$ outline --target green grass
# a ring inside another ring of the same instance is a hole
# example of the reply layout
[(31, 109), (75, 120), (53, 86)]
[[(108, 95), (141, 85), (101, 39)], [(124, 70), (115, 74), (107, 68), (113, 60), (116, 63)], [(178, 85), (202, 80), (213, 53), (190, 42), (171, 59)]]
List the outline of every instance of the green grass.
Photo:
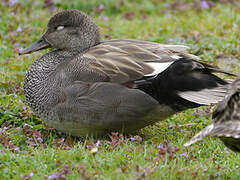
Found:
[[(116, 1), (112, 0), (94, 1), (84, 0), (71, 1), (55, 0), (55, 10), (51, 12), (48, 8), (43, 8), (43, 1), (37, 0), (18, 0), (16, 4), (10, 7), (10, 1), (3, 0), (0, 4), (0, 111), (0, 162), (0, 179), (43, 179), (55, 174), (60, 178), (61, 175), (68, 179), (75, 179), (80, 178), (89, 179), (168, 179), (239, 179), (239, 163), (240, 155), (226, 149), (224, 145), (217, 139), (207, 139), (188, 148), (184, 148), (183, 144), (197, 132), (211, 122), (207, 107), (198, 108), (200, 116), (195, 115), (197, 110), (189, 110), (175, 115), (168, 119), (153, 126), (147, 127), (134, 134), (119, 139), (119, 144), (114, 145), (111, 139), (111, 135), (101, 139), (68, 137), (49, 128), (38, 118), (24, 102), (23, 87), (24, 76), (31, 63), (47, 51), (42, 51), (26, 56), (17, 56), (18, 48), (28, 46), (40, 38), (50, 17), (56, 12), (65, 9), (74, 8), (82, 10), (88, 13), (100, 27), (103, 39), (110, 38), (126, 38), (139, 39), (171, 44), (183, 44), (191, 47), (191, 52), (199, 56), (206, 62), (218, 65), (223, 68), (238, 74), (240, 67), (238, 59), (240, 55), (239, 47), (240, 33), (240, 15), (239, 4), (223, 3), (216, 1), (212, 8), (202, 9), (200, 1), (185, 0), (181, 1), (167, 0), (163, 1), (153, 0)], [(98, 139), (101, 143), (96, 153), (91, 153)], [(159, 144), (165, 144), (169, 152), (158, 150)], [(141, 136), (142, 140), (136, 141), (129, 140), (135, 135)], [(223, 55), (227, 56), (230, 62), (220, 57)], [(104, 10), (99, 9), (99, 5), (104, 5)], [(9, 127), (6, 131), (2, 132), (5, 127)], [(109, 21), (104, 21), (107, 15)], [(64, 143), (60, 138), (65, 138)], [(118, 137), (113, 137), (115, 141)]]

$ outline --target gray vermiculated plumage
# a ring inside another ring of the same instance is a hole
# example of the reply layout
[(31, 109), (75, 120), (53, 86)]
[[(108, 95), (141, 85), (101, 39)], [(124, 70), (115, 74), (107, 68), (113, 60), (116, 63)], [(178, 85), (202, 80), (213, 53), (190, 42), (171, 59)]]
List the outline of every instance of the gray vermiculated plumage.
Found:
[[(64, 132), (77, 136), (89, 134), (100, 135), (113, 131), (123, 131), (127, 133), (144, 127), (166, 118), (179, 111), (211, 103), (209, 101), (215, 102), (222, 98), (227, 84), (225, 81), (212, 74), (212, 72), (224, 72), (214, 66), (199, 62), (199, 58), (187, 52), (188, 47), (180, 45), (165, 45), (151, 42), (125, 39), (104, 41), (101, 42), (98, 28), (94, 22), (85, 14), (77, 10), (68, 10), (59, 13), (50, 19), (46, 31), (40, 40), (31, 46), (23, 50), (21, 53), (30, 53), (42, 49), (50, 47), (55, 49), (36, 60), (27, 72), (24, 85), (26, 100), (35, 113), (52, 127)], [(198, 103), (198, 98), (193, 97), (199, 93), (202, 95)], [(212, 94), (213, 95), (211, 100), (205, 98)]]
[(239, 152), (240, 152), (240, 80), (239, 78), (233, 82), (229, 88), (227, 95), (223, 101), (219, 103), (216, 109), (213, 114), (213, 122), (208, 126), (194, 136), (190, 141), (185, 144), (185, 146), (189, 146), (194, 143), (201, 140), (206, 137), (211, 136), (215, 136), (220, 138), (224, 143), (227, 147), (234, 151)]

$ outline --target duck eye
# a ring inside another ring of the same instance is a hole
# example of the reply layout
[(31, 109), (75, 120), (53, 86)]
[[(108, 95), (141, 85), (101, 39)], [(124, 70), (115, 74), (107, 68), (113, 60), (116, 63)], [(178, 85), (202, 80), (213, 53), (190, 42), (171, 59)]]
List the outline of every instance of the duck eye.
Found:
[(59, 31), (60, 30), (64, 29), (64, 26), (58, 26), (56, 29)]

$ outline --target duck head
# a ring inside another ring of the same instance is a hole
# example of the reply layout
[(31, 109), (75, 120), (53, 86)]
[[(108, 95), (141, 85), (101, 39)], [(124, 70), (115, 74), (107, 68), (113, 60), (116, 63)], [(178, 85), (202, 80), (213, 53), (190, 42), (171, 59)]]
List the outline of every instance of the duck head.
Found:
[(76, 51), (81, 52), (99, 43), (100, 41), (100, 35), (99, 30), (96, 24), (84, 13), (78, 10), (67, 10), (58, 13), (52, 17), (48, 23), (46, 32), (44, 34), (37, 42), (30, 46), (22, 50), (19, 54), (28, 54), (42, 49), (49, 48), (53, 48), (61, 50), (70, 51)]

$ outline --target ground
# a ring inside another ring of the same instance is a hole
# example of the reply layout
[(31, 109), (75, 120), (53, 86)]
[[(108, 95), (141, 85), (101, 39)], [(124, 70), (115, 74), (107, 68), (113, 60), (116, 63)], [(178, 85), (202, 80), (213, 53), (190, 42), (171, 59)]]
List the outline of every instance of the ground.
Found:
[(237, 179), (239, 175), (239, 161), (240, 155), (229, 150), (216, 138), (206, 139), (188, 148), (182, 145), (197, 132), (211, 122), (211, 114), (215, 107), (203, 107), (179, 113), (153, 126), (147, 127), (131, 135), (123, 136), (115, 132), (101, 139), (85, 138), (75, 138), (57, 132), (50, 128), (39, 119), (24, 102), (23, 87), (23, 80), (26, 72), (32, 62), (47, 51), (40, 51), (30, 55), (18, 56), (19, 49), (28, 46), (40, 38), (50, 17), (60, 10), (73, 8), (79, 9), (89, 14), (100, 27), (102, 39), (126, 38), (146, 40), (160, 43), (189, 45), (191, 52), (201, 57), (202, 61), (217, 65), (233, 73), (238, 74), (240, 68), (239, 61), (240, 53), (239, 49), (240, 27), (240, 5), (238, 1), (230, 0), (201, 1), (197, 0), (147, 0), (94, 0), (90, 1), (84, 0), (69, 1), (59, 0), (47, 0), (43, 1), (37, 0), (2, 0), (0, 6), (0, 114), (0, 179), (138, 179)]

